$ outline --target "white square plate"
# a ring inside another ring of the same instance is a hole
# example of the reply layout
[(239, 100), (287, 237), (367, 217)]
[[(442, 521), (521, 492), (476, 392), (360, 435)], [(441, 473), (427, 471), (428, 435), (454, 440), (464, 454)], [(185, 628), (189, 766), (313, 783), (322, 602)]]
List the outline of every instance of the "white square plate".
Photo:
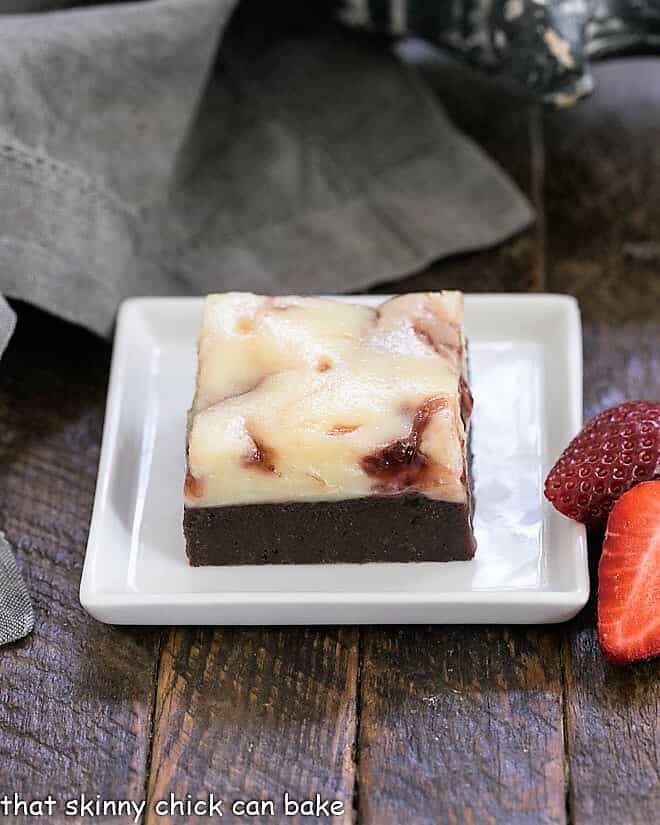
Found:
[[(589, 597), (585, 528), (562, 517), (543, 499), (542, 488), (546, 471), (582, 423), (582, 356), (579, 310), (573, 298), (551, 295), (466, 295), (466, 330), (470, 345), (471, 382), (475, 400), (473, 428), (477, 553), (471, 562), (349, 565), (251, 566), (190, 568), (186, 560), (181, 523), (186, 414), (194, 389), (196, 346), (202, 299), (139, 298), (124, 302), (118, 318), (97, 487), (80, 593), (81, 605), (101, 622), (143, 624), (517, 623), (559, 622), (571, 618)], [(352, 296), (348, 300), (376, 305), (387, 296)]]

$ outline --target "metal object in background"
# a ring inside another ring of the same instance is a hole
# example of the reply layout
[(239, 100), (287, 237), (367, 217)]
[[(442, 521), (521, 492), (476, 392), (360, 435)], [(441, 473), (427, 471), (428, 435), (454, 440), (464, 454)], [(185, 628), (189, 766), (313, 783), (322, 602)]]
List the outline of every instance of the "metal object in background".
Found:
[(420, 37), (448, 49), (477, 67), (487, 71), (501, 73), (524, 85), (536, 96), (556, 106), (571, 105), (594, 89), (589, 59), (660, 50), (660, 0), (453, 0), (343, 0), (340, 18), (350, 25), (396, 36), (412, 35)]

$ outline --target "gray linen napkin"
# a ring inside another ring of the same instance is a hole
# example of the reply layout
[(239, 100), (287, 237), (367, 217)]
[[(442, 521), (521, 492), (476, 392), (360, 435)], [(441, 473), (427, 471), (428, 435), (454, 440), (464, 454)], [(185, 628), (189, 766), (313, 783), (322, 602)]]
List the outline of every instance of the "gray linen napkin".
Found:
[(34, 625), (34, 614), (26, 587), (20, 574), (10, 548), (3, 534), (0, 531), (0, 646), (18, 640), (31, 632)]
[[(0, 646), (20, 639), (32, 630), (34, 623), (34, 616), (27, 590), (19, 572), (9, 546), (4, 536), (0, 530)], [(15, 315), (0, 295), (0, 356), (4, 350), (15, 325)]]
[[(335, 292), (353, 290), (415, 271), (437, 258), (494, 244), (522, 229), (531, 219), (530, 206), (510, 180), (469, 140), (457, 132), (427, 88), (380, 42), (349, 31), (318, 11), (324, 4), (242, 2), (234, 15), (236, 0), (159, 0), (61, 9), (62, 0), (12, 0), (12, 11), (52, 9), (38, 13), (0, 15), (0, 292), (31, 302), (107, 336), (111, 331), (119, 301), (133, 295), (197, 294), (234, 288), (267, 292)], [(26, 603), (0, 579), (0, 606)], [(4, 581), (21, 595), (7, 548)], [(30, 627), (30, 614), (23, 613), (23, 631)]]
[(494, 244), (519, 230), (532, 219), (528, 203), (506, 176), (471, 142), (457, 132), (424, 85), (379, 42), (350, 31), (309, 10), (318, 4), (242, 2), (227, 31), (223, 31), (236, 0), (156, 0), (146, 3), (91, 6), (38, 14), (0, 16), (0, 292), (25, 299), (103, 334), (109, 334), (119, 301), (134, 294), (196, 294), (231, 288), (270, 292), (328, 292), (352, 290), (412, 272), (439, 257)]

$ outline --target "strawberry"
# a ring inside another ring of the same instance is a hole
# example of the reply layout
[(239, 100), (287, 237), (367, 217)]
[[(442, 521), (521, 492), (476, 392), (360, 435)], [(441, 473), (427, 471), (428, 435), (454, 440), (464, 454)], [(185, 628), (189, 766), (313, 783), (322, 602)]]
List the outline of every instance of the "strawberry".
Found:
[(607, 516), (618, 497), (637, 483), (660, 477), (660, 403), (636, 401), (622, 404), (602, 412), (587, 423), (562, 454), (546, 478), (545, 495), (557, 510), (572, 519), (594, 527), (604, 526)]
[(611, 511), (599, 566), (598, 617), (598, 633), (600, 644), (607, 658), (614, 662), (625, 663), (660, 655), (660, 480), (639, 484), (621, 496)]

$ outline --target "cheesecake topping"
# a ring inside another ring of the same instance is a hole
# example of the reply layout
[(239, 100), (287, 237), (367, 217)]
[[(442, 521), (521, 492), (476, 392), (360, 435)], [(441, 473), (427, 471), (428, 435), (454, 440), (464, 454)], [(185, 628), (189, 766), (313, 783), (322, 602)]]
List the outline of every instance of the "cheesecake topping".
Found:
[(462, 294), (454, 292), (412, 294), (390, 299), (376, 308), (324, 299), (292, 297), (272, 298), (237, 292), (207, 297), (198, 349), (197, 387), (189, 418), (188, 469), (184, 494), (187, 507), (294, 501), (332, 500), (416, 492), (438, 500), (465, 502), (465, 422), (465, 343), (462, 325)]

